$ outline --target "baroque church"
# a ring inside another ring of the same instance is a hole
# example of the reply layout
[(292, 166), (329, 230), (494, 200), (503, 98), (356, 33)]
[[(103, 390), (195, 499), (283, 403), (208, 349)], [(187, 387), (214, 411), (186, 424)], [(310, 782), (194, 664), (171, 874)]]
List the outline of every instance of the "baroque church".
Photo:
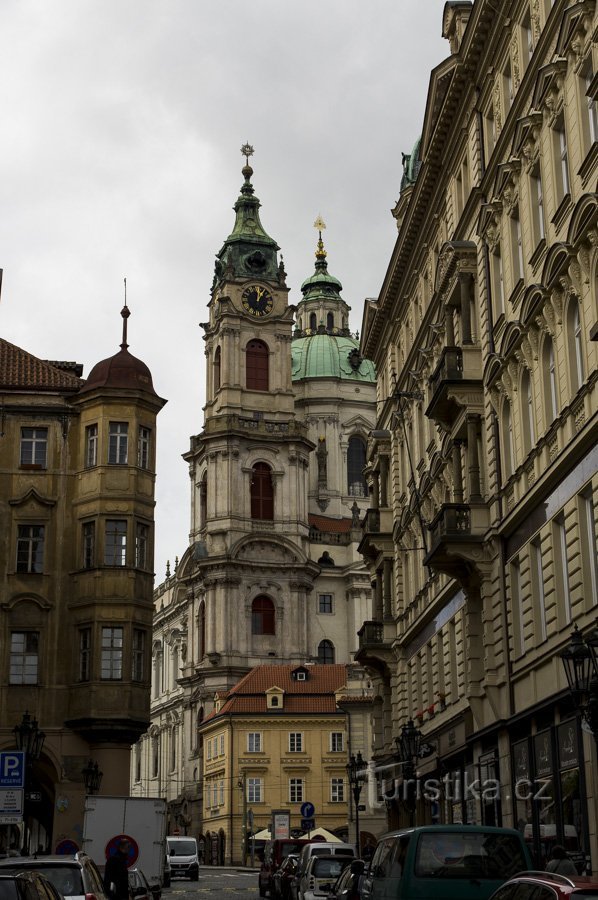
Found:
[(371, 698), (366, 673), (353, 662), (361, 624), (371, 618), (371, 581), (357, 549), (362, 536), (360, 524), (369, 503), (364, 473), (367, 439), (375, 420), (375, 366), (359, 354), (359, 340), (349, 332), (349, 305), (341, 298), (342, 283), (329, 272), (322, 234), (324, 223), (319, 219), (314, 273), (301, 284), (301, 300), (292, 306), (280, 248), (262, 227), (249, 163), (252, 147), (244, 146), (243, 184), (235, 206), (235, 225), (218, 252), (204, 332), (206, 400), (202, 430), (191, 437), (189, 449), (183, 456), (189, 467), (191, 498), (189, 545), (172, 572), (155, 591), (151, 729), (133, 748), (131, 780), (132, 794), (169, 798), (172, 827), (197, 835), (204, 831), (202, 802), (202, 723), (250, 669), (262, 665), (348, 664), (346, 696), (355, 691), (363, 706), (363, 730), (368, 728), (363, 698)]

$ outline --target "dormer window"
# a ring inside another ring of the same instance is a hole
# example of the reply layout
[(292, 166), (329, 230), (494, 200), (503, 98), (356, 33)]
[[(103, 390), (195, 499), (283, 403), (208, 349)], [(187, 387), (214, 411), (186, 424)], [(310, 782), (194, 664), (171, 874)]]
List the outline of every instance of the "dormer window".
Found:
[(306, 674), (304, 671), (300, 671), (296, 673), (296, 677), (297, 681), (306, 681)]
[(279, 709), (283, 707), (283, 698), (284, 692), (278, 687), (273, 687), (266, 691), (267, 708), (269, 709), (274, 708)]
[(278, 696), (274, 696), (270, 698), (270, 705), (273, 707), (278, 707), (279, 705), (279, 698)]
[(308, 670), (304, 667), (299, 667), (290, 673), (293, 680), (300, 681), (306, 681), (308, 678)]

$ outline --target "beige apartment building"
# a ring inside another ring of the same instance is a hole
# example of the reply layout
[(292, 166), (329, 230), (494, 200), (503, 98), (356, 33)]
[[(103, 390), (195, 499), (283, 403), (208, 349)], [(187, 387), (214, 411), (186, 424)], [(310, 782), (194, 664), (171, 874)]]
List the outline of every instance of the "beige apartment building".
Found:
[[(598, 145), (596, 3), (562, 0), (446, 2), (442, 26), (451, 54), (432, 71), (421, 137), (406, 160), (400, 197), (393, 212), (399, 232), (378, 299), (367, 302), (360, 351), (377, 365), (379, 415), (368, 445), (368, 475), (373, 490), (361, 547), (374, 583), (374, 617), (362, 625), (357, 659), (373, 674), (375, 689), (375, 758), (391, 764), (401, 727), (411, 718), (422, 732), (429, 752), (416, 763), (422, 791), (415, 810), (416, 822), (478, 822), (520, 827), (541, 863), (553, 842), (563, 843), (581, 867), (586, 856), (598, 870), (596, 743), (573, 706), (560, 657), (575, 625), (586, 635), (598, 614), (597, 502)], [(382, 784), (390, 826), (406, 821), (400, 768)]]
[[(0, 850), (12, 845), (24, 850), (52, 852), (80, 849), (86, 788), (84, 773), (90, 764), (103, 774), (100, 789), (103, 794), (129, 794), (130, 747), (149, 726), (152, 622), (156, 419), (165, 401), (156, 394), (148, 367), (128, 351), (126, 327), (130, 309), (124, 306), (121, 350), (94, 366), (86, 379), (77, 363), (43, 360), (0, 338), (0, 660), (0, 751), (17, 750), (16, 727), (30, 744), (23, 815), (0, 827)], [(120, 329), (115, 317), (115, 343)]]

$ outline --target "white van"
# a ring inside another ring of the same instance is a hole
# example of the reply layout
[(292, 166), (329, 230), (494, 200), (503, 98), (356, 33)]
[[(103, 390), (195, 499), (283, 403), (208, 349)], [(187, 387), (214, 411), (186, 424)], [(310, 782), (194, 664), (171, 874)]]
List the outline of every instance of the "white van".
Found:
[(197, 841), (194, 837), (184, 836), (174, 836), (168, 835), (167, 838), (168, 855), (170, 859), (171, 878), (180, 877), (188, 878), (192, 881), (197, 881), (199, 873), (199, 865)]
[(337, 855), (345, 857), (354, 858), (355, 852), (353, 845), (347, 843), (335, 842), (314, 841), (303, 846), (300, 853), (297, 869), (295, 876), (298, 888), (298, 897), (302, 899), (307, 883), (305, 876), (309, 860), (314, 856), (333, 856)]

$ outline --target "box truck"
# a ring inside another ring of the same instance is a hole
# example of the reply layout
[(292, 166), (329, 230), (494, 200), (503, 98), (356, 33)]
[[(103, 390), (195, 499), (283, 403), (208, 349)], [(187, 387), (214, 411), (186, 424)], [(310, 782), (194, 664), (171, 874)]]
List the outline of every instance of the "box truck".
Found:
[(166, 799), (113, 796), (87, 796), (85, 803), (83, 834), (83, 849), (102, 869), (109, 855), (114, 852), (120, 838), (124, 836), (130, 841), (130, 866), (137, 866), (142, 869), (150, 884), (158, 882), (163, 886), (168, 886), (168, 874), (164, 872), (167, 859), (166, 830)]

